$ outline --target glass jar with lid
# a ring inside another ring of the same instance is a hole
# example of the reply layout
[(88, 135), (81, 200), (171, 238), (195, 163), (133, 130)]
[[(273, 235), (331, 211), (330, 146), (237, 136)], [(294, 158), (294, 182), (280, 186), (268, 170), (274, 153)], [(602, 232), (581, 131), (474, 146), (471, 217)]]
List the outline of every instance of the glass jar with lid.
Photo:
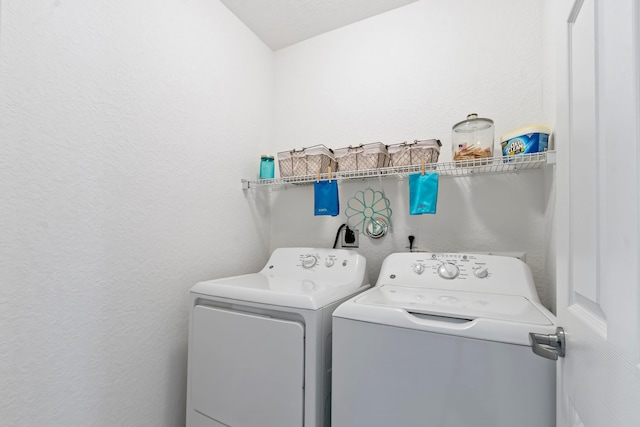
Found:
[(493, 156), (494, 136), (494, 124), (493, 120), (486, 118), (479, 118), (476, 113), (467, 115), (467, 119), (456, 124), (452, 128), (452, 139), (453, 161), (464, 161), (489, 158)]
[(274, 156), (268, 155), (261, 155), (260, 167), (259, 178), (262, 179), (274, 179)]

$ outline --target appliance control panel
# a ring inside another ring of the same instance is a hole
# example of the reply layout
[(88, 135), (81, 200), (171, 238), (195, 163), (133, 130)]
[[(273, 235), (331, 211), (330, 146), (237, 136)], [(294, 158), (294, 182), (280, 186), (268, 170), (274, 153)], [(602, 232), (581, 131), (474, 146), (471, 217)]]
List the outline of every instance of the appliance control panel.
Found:
[(314, 248), (278, 248), (272, 254), (266, 265), (263, 269), (263, 273), (273, 277), (283, 277), (308, 278), (334, 280), (352, 275), (361, 274), (366, 267), (366, 262), (363, 256), (352, 250), (342, 249)]
[(444, 279), (454, 279), (459, 278), (463, 279), (471, 273), (476, 277), (482, 279), (487, 279), (490, 275), (486, 259), (480, 255), (452, 254), (437, 254), (433, 253), (423, 259), (417, 259), (410, 264), (414, 273), (419, 275), (424, 274), (435, 274)]
[(521, 291), (529, 288), (536, 296), (532, 275), (528, 266), (517, 258), (493, 255), (465, 253), (421, 253), (411, 252), (390, 254), (383, 263), (377, 285), (388, 284), (416, 287), (460, 290), (510, 294), (517, 288)]
[(349, 259), (343, 259), (340, 261), (339, 256), (335, 254), (324, 254), (324, 255), (317, 253), (308, 253), (299, 255), (300, 261), (299, 266), (304, 269), (309, 270), (325, 267), (328, 268), (332, 268), (341, 263), (343, 267), (347, 267), (349, 263)]

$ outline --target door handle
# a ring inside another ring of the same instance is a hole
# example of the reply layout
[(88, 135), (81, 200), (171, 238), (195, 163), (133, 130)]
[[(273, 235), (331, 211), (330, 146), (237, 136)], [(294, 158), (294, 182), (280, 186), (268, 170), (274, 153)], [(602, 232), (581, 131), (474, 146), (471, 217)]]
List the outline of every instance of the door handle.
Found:
[(556, 327), (556, 334), (543, 334), (529, 333), (529, 340), (534, 353), (542, 357), (552, 360), (556, 360), (560, 357), (565, 357), (566, 347), (565, 333), (562, 327)]

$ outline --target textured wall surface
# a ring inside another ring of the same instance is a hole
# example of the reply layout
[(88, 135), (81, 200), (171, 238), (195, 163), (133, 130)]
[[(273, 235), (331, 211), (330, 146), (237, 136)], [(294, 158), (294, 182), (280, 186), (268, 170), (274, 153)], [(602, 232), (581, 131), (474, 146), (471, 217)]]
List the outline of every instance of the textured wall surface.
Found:
[[(554, 114), (548, 107), (552, 104), (543, 69), (545, 63), (542, 2), (523, 0), (495, 0), (479, 2), (471, 0), (423, 0), (292, 46), (276, 52), (275, 146), (278, 151), (321, 144), (336, 148), (378, 141), (390, 144), (418, 139), (439, 138), (443, 143), (440, 161), (451, 161), (451, 127), (472, 112), (494, 119), (496, 140), (494, 152), (499, 153), (499, 135), (524, 126), (549, 123)], [(407, 182), (373, 180), (349, 183), (340, 187), (342, 212), (351, 196), (369, 186), (377, 190), (384, 189), (393, 204), (393, 232), (379, 241), (363, 239), (359, 250), (371, 263), (370, 277), (376, 277), (382, 259), (391, 252), (406, 250), (408, 234), (416, 234), (419, 249), (434, 251), (526, 251), (543, 304), (554, 307), (553, 268), (548, 257), (553, 240), (552, 225), (554, 176), (552, 169), (499, 176), (441, 178), (438, 215), (409, 216)], [(317, 245), (332, 244), (336, 230), (347, 218), (313, 217), (313, 189), (308, 187), (273, 193), (272, 247), (294, 245), (311, 240)]]
[(261, 268), (268, 254), (268, 210), (253, 209), (241, 190), (240, 179), (257, 174), (259, 157), (270, 140), (274, 54), (217, 1), (199, 0), (87, 1), (75, 0), (2, 1), (0, 32), (0, 380), (0, 424), (4, 426), (80, 427), (93, 426), (178, 426), (184, 424), (185, 410), (188, 289), (197, 281)]

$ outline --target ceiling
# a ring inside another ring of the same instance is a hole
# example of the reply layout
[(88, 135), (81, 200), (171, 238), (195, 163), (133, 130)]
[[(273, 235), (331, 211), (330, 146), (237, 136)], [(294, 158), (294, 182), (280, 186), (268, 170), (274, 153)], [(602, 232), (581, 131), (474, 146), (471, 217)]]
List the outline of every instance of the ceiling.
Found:
[(318, 35), (411, 3), (418, 0), (221, 0), (234, 14), (274, 51)]

